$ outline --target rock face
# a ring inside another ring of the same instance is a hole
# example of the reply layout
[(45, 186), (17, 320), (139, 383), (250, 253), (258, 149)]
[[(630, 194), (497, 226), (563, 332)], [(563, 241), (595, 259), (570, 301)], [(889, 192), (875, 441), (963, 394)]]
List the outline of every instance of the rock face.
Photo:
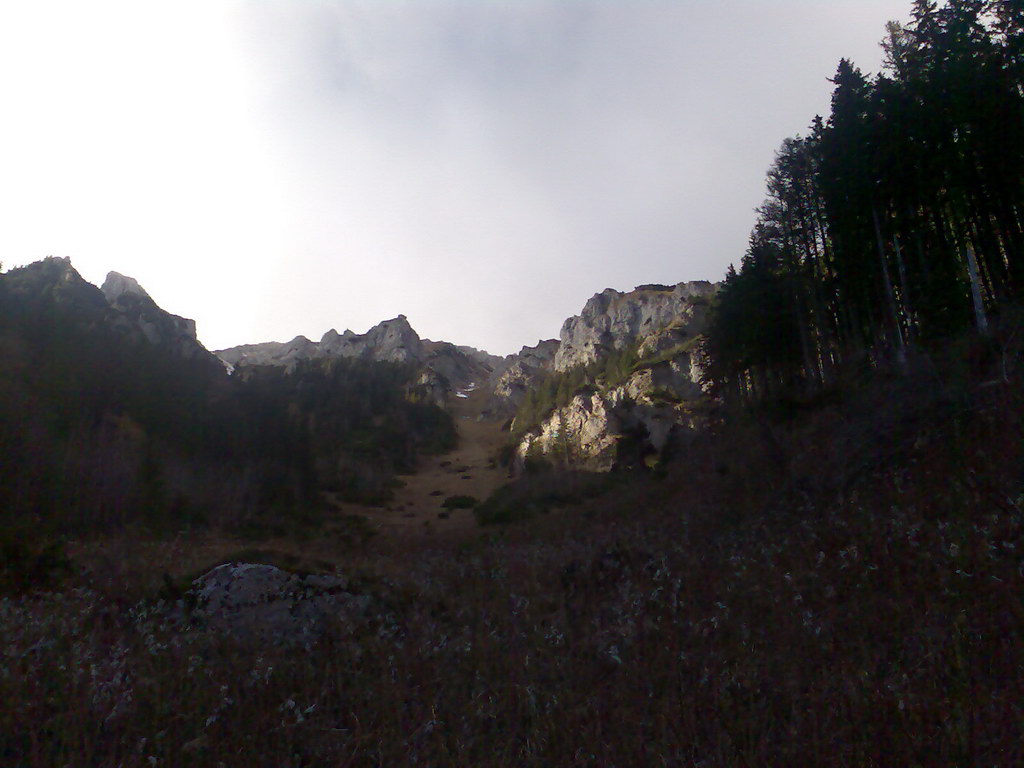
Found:
[(125, 334), (140, 334), (151, 344), (168, 346), (183, 358), (210, 354), (197, 340), (195, 321), (168, 313), (158, 306), (135, 279), (110, 271), (100, 289), (112, 308), (120, 314), (114, 318), (113, 326)]
[(675, 286), (644, 285), (628, 293), (607, 289), (589, 299), (580, 315), (567, 319), (562, 327), (559, 347), (553, 364), (556, 371), (565, 371), (576, 366), (594, 362), (602, 355), (612, 350), (621, 350), (634, 343), (670, 329), (683, 339), (697, 335), (703, 330), (710, 301), (717, 289), (715, 285), (706, 281), (683, 282)]
[(459, 347), (447, 342), (436, 342), (420, 338), (403, 314), (393, 319), (383, 321), (362, 335), (349, 330), (339, 333), (333, 329), (324, 334), (319, 342), (313, 342), (301, 335), (286, 343), (272, 342), (239, 346), (215, 352), (231, 368), (261, 365), (281, 366), (291, 371), (303, 360), (339, 358), (355, 358), (370, 361), (409, 364), (422, 368), (419, 382), (436, 404), (443, 405), (449, 393), (472, 383), (485, 381), (491, 376), (494, 364), (500, 363), (502, 359), (474, 349)]
[[(574, 467), (602, 471), (617, 465), (656, 461), (674, 438), (701, 425), (701, 372), (697, 352), (716, 285), (701, 281), (668, 286), (646, 285), (627, 293), (609, 289), (591, 297), (580, 314), (565, 321), (558, 344), (547, 348), (537, 367), (531, 367), (525, 349), (495, 383), (495, 401), (518, 406), (543, 375), (554, 373), (567, 380), (586, 366), (585, 382), (568, 400), (562, 399), (539, 423), (529, 427), (515, 449), (520, 467), (531, 458), (541, 458)], [(614, 352), (627, 357), (617, 370), (604, 364)]]
[(540, 378), (552, 371), (555, 357), (560, 342), (553, 339), (539, 342), (534, 346), (524, 346), (519, 353), (509, 355), (495, 371), (490, 383), (492, 394), (484, 413), (485, 417), (504, 419), (512, 417), (524, 400), (528, 391), (536, 385)]
[(195, 321), (166, 312), (158, 306), (136, 280), (114, 272), (109, 273), (102, 287), (98, 288), (81, 277), (67, 257), (50, 257), (7, 273), (3, 277), (9, 289), (28, 298), (46, 299), (76, 317), (81, 325), (93, 327), (106, 327), (136, 343), (161, 346), (173, 355), (186, 358), (208, 358), (211, 363), (216, 361), (197, 339)]
[(231, 637), (240, 643), (258, 645), (309, 646), (323, 634), (331, 623), (348, 623), (367, 609), (371, 600), (366, 596), (351, 593), (344, 578), (334, 575), (302, 575), (288, 572), (274, 566), (248, 563), (232, 563), (219, 566), (196, 579), (187, 595), (187, 602), (194, 606), (187, 618), (193, 625)]
[(526, 433), (516, 448), (517, 463), (521, 468), (532, 458), (542, 458), (567, 468), (606, 471), (618, 466), (632, 466), (657, 460), (669, 445), (670, 440), (682, 433), (700, 428), (703, 422), (697, 402), (677, 401), (652, 385), (652, 380), (664, 377), (664, 373), (649, 369), (637, 373), (624, 385), (603, 391), (594, 389), (577, 393), (567, 405), (557, 408), (536, 428)]
[(356, 334), (349, 329), (340, 334), (334, 328), (326, 332), (318, 343), (299, 335), (289, 342), (268, 342), (238, 346), (214, 352), (225, 362), (236, 367), (246, 365), (263, 365), (282, 366), (292, 370), (300, 360), (336, 357), (356, 358), (395, 363), (418, 362), (424, 359), (425, 355), (423, 342), (413, 329), (404, 315), (385, 321), (372, 328), (365, 334)]

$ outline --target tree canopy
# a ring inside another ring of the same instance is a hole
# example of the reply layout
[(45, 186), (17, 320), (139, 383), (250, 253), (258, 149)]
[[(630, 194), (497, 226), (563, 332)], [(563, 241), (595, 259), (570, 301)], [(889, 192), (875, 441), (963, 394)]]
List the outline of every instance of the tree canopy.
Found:
[(785, 139), (767, 175), (767, 196), (738, 269), (731, 269), (717, 299), (706, 341), (707, 379), (725, 396), (745, 400), (769, 398), (783, 392), (810, 393), (827, 384), (844, 363), (904, 358), (908, 344), (927, 345), (972, 327), (985, 333), (989, 319), (1018, 298), (1024, 284), (1024, 9), (1020, 0), (915, 0), (909, 24), (889, 23), (882, 44), (885, 54), (883, 73), (871, 78), (845, 58), (837, 64), (829, 117), (815, 117), (807, 136)]

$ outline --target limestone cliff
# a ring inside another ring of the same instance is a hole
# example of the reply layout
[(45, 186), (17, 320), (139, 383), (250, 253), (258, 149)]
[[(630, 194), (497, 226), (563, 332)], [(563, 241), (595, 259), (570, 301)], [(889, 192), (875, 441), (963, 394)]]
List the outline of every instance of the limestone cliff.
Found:
[(556, 408), (536, 427), (525, 433), (516, 447), (517, 464), (522, 468), (529, 458), (542, 458), (569, 468), (606, 471), (618, 466), (657, 463), (673, 438), (703, 425), (700, 399), (680, 400), (666, 383), (676, 384), (685, 380), (684, 389), (695, 387), (681, 369), (674, 370), (671, 361), (635, 372), (626, 383), (612, 388), (588, 387), (574, 394), (569, 403)]
[(539, 379), (553, 370), (554, 359), (559, 345), (557, 340), (538, 341), (536, 346), (525, 346), (518, 352), (505, 358), (500, 367), (495, 367), (490, 384), (492, 394), (484, 413), (484, 417), (506, 419), (512, 417), (522, 404), (528, 391), (538, 383)]
[(581, 314), (565, 321), (559, 341), (547, 362), (522, 374), (523, 360), (516, 360), (495, 384), (495, 399), (520, 407), (512, 432), (520, 436), (515, 451), (521, 466), (531, 456), (598, 471), (617, 465), (656, 460), (674, 437), (699, 426), (702, 395), (697, 349), (717, 285), (701, 281), (668, 286), (646, 285), (626, 293), (608, 289), (589, 299)]
[(185, 357), (205, 356), (209, 354), (197, 338), (195, 321), (169, 313), (159, 307), (135, 279), (110, 271), (100, 289), (112, 309), (111, 324), (116, 330), (128, 335), (140, 335), (151, 344), (164, 345), (180, 356)]
[(706, 281), (680, 283), (674, 286), (646, 285), (627, 293), (607, 289), (593, 296), (585, 305), (580, 315), (567, 319), (562, 327), (559, 346), (554, 363), (555, 370), (562, 371), (596, 361), (600, 356), (614, 350), (621, 350), (636, 343), (668, 331), (679, 341), (700, 334), (706, 322), (707, 310), (717, 286)]

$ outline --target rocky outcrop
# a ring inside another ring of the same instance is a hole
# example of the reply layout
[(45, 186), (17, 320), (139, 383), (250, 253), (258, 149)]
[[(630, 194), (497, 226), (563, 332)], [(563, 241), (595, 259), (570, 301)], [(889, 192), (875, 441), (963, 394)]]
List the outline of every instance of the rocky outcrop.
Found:
[(166, 346), (179, 356), (191, 358), (200, 355), (207, 356), (209, 352), (198, 342), (195, 321), (169, 313), (160, 308), (135, 279), (110, 271), (100, 290), (116, 314), (112, 318), (112, 327), (127, 335), (139, 335), (151, 344)]
[(524, 346), (520, 352), (508, 356), (495, 371), (489, 384), (493, 392), (483, 413), (484, 418), (506, 419), (514, 416), (529, 390), (534, 387), (543, 376), (551, 372), (555, 355), (560, 344), (557, 340), (540, 341), (534, 346)]
[(292, 573), (270, 565), (247, 563), (229, 563), (217, 567), (194, 580), (184, 602), (192, 609), (179, 617), (194, 627), (221, 634), (248, 645), (308, 646), (318, 639), (333, 625), (349, 623), (368, 609), (370, 598), (349, 592), (347, 579), (337, 575), (309, 575)]
[(101, 291), (110, 303), (113, 303), (126, 294), (139, 297), (151, 298), (138, 282), (133, 278), (110, 271), (101, 287)]
[(403, 314), (393, 319), (384, 321), (370, 329), (366, 334), (358, 335), (347, 329), (342, 335), (333, 329), (324, 334), (319, 344), (318, 354), (322, 357), (351, 357), (385, 362), (400, 363), (421, 362), (425, 356), (424, 344)]
[(491, 376), (494, 364), (502, 359), (471, 348), (462, 348), (449, 343), (421, 339), (403, 314), (395, 318), (379, 323), (364, 334), (356, 334), (350, 330), (339, 333), (333, 329), (324, 334), (319, 342), (313, 342), (301, 335), (289, 342), (273, 342), (245, 345), (217, 351), (218, 356), (230, 367), (270, 365), (292, 370), (303, 360), (351, 358), (380, 362), (410, 364), (422, 369), (418, 384), (432, 402), (443, 405), (449, 393), (475, 382), (485, 381)]
[(715, 285), (706, 281), (694, 281), (671, 286), (645, 285), (627, 293), (607, 289), (589, 299), (580, 315), (567, 319), (562, 327), (559, 346), (554, 362), (554, 370), (561, 371), (590, 363), (612, 350), (619, 350), (668, 330), (681, 340), (695, 336), (703, 330), (710, 301), (717, 289)]
[[(536, 427), (525, 434), (516, 447), (517, 463), (522, 468), (530, 458), (540, 458), (575, 469), (606, 471), (614, 467), (658, 463), (673, 440), (701, 427), (704, 423), (699, 402), (696, 398), (700, 388), (690, 379), (687, 368), (669, 360), (636, 371), (625, 384), (609, 389), (589, 387), (576, 393), (566, 405), (557, 408)], [(692, 395), (695, 399), (685, 399), (680, 393)]]
[(67, 257), (49, 257), (41, 261), (10, 271), (3, 276), (7, 289), (31, 302), (42, 301), (73, 318), (80, 326), (113, 331), (135, 343), (159, 346), (178, 357), (215, 360), (197, 339), (195, 321), (166, 312), (159, 307), (135, 279), (113, 272), (109, 273), (102, 287), (98, 288), (81, 277)]
[[(525, 431), (515, 450), (521, 466), (532, 456), (586, 469), (606, 470), (615, 465), (657, 460), (674, 438), (700, 426), (701, 372), (697, 352), (716, 285), (700, 280), (671, 286), (645, 285), (625, 294), (610, 288), (590, 298), (580, 315), (568, 319), (563, 326), (560, 339), (550, 357), (535, 370), (516, 360), (495, 384), (495, 402), (519, 405), (545, 374), (555, 374), (556, 403), (537, 425), (513, 425), (513, 430)], [(566, 399), (561, 393), (567, 384), (578, 389)], [(616, 365), (609, 365), (610, 355), (619, 354)]]

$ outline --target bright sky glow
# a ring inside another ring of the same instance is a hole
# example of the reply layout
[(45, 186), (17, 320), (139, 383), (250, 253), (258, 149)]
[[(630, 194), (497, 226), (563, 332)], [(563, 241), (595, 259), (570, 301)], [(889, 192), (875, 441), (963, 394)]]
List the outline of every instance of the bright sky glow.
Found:
[(831, 75), (844, 55), (868, 72), (877, 72), (885, 21), (907, 18), (910, 0), (451, 1), (400, 0), (89, 0), (35, 0), (0, 4), (0, 259), (6, 269), (50, 255), (68, 256), (84, 277), (99, 284), (110, 269), (135, 277), (166, 310), (196, 319), (201, 340), (211, 348), (305, 335), (316, 340), (331, 327), (359, 332), (402, 312), (421, 335), (506, 353), (558, 334), (562, 320), (602, 288), (717, 278), (742, 256), (774, 150), (828, 108)]

